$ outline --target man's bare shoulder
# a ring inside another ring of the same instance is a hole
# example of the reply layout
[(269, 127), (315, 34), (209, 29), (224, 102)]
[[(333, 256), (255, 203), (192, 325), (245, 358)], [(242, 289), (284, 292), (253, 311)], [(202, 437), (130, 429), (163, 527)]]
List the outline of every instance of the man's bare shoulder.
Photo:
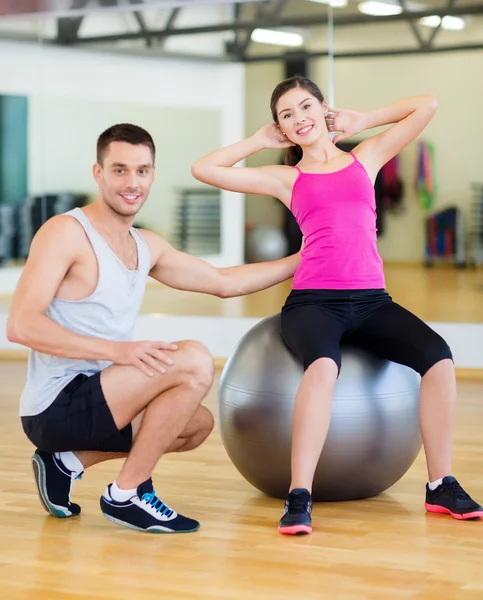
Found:
[(79, 237), (83, 234), (85, 238), (84, 229), (78, 220), (71, 216), (67, 215), (57, 215), (48, 219), (40, 228), (37, 232), (44, 235), (54, 233), (63, 237), (68, 237), (72, 235)]
[(65, 215), (57, 215), (47, 220), (39, 229), (35, 235), (32, 245), (34, 250), (47, 246), (51, 249), (55, 248), (64, 253), (78, 253), (82, 248), (82, 243), (86, 241), (86, 236), (83, 227), (75, 218)]

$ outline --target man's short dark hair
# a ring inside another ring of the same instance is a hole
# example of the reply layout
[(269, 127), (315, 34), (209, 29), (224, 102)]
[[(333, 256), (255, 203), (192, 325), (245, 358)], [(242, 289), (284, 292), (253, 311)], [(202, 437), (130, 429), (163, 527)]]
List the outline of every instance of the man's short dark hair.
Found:
[(151, 136), (147, 131), (140, 127), (132, 124), (123, 123), (112, 126), (103, 132), (99, 137), (97, 143), (97, 161), (101, 166), (107, 150), (111, 142), (125, 142), (134, 145), (144, 145), (149, 147), (152, 153), (153, 165), (155, 161), (155, 145)]

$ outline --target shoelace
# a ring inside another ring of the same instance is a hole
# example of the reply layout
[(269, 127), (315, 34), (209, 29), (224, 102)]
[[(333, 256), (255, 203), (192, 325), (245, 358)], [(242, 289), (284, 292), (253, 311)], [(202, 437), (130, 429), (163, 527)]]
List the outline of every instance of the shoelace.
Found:
[(155, 510), (165, 516), (169, 517), (173, 514), (173, 510), (166, 505), (157, 497), (155, 491), (143, 494), (141, 499), (152, 506)]
[(291, 495), (289, 501), (289, 511), (292, 512), (299, 513), (308, 512), (308, 506), (309, 500), (304, 494), (301, 498), (301, 495)]
[(469, 499), (471, 500), (470, 496), (465, 492), (458, 482), (454, 481), (446, 485), (446, 489), (458, 499), (463, 499), (467, 500)]

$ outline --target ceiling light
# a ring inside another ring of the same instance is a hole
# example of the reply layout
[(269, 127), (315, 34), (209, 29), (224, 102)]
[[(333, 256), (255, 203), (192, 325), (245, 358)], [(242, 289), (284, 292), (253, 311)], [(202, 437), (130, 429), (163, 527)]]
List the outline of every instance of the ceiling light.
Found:
[(342, 7), (346, 7), (348, 4), (348, 0), (307, 0), (314, 3), (326, 4), (330, 4), (333, 7), (338, 7), (336, 8)]
[(435, 28), (441, 24), (441, 28), (447, 30), (454, 30), (452, 31), (463, 30), (465, 27), (465, 23), (463, 19), (459, 17), (449, 16), (444, 16), (441, 23), (441, 17), (436, 15), (425, 17), (420, 19), (419, 22), (423, 25)]
[(301, 46), (303, 43), (303, 37), (299, 34), (290, 32), (271, 29), (255, 29), (251, 35), (251, 40), (255, 42), (275, 45), (293, 47)]
[(465, 22), (463, 18), (448, 15), (443, 17), (442, 24), (442, 28), (446, 30), (454, 30), (452, 31), (463, 30), (465, 27)]
[(384, 2), (380, 0), (367, 0), (369, 1), (359, 2), (358, 9), (361, 13), (374, 16), (388, 16), (400, 14), (402, 11), (402, 7), (398, 4), (390, 2)]
[(426, 26), (435, 28), (439, 26), (441, 21), (441, 17), (436, 15), (431, 15), (433, 16), (429, 16), (419, 19), (419, 23)]

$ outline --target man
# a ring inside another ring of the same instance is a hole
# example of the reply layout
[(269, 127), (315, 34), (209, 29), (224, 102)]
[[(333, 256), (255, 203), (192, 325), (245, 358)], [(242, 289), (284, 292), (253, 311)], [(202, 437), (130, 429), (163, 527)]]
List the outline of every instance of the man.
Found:
[(194, 341), (182, 341), (175, 344), (150, 341), (130, 341), (149, 276), (173, 288), (227, 297), (243, 295), (271, 286), (292, 276), (299, 262), (298, 254), (273, 262), (217, 269), (202, 260), (178, 251), (155, 233), (132, 228), (135, 217), (147, 198), (155, 176), (155, 145), (149, 133), (135, 125), (123, 124), (111, 127), (99, 136), (93, 175), (100, 189), (97, 199), (91, 205), (49, 219), (32, 240), (29, 256), (15, 293), (7, 325), (7, 339), (31, 348), (27, 381), (20, 403), (20, 414), (25, 433), (37, 449), (31, 460), (40, 499), (46, 511), (59, 518), (79, 515), (81, 508), (70, 501), (71, 484), (90, 466), (109, 459), (127, 457), (115, 481), (106, 487), (100, 501), (102, 513), (117, 524), (149, 532), (195, 532), (200, 523), (178, 514), (156, 497), (150, 475), (163, 453), (193, 450), (207, 438), (213, 427), (213, 415), (201, 404), (213, 382), (213, 361), (205, 347)]

